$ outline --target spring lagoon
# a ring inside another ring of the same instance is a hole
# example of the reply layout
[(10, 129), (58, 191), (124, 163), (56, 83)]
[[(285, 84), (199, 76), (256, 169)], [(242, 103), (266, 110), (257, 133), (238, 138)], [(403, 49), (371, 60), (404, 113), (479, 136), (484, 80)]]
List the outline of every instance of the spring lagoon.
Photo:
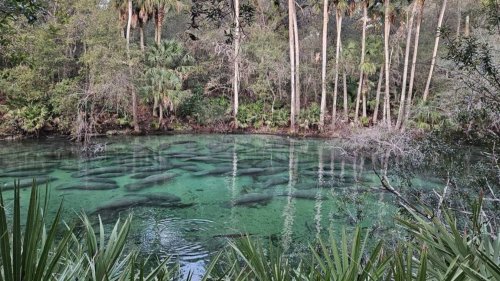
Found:
[[(128, 213), (133, 212), (133, 224), (130, 237), (130, 245), (137, 248), (146, 256), (170, 257), (172, 261), (179, 264), (183, 272), (192, 272), (196, 276), (203, 272), (213, 254), (220, 250), (228, 239), (240, 237), (244, 234), (265, 239), (291, 253), (298, 253), (316, 238), (360, 226), (371, 230), (374, 236), (396, 235), (393, 219), (398, 210), (391, 195), (380, 190), (380, 181), (372, 166), (370, 157), (350, 156), (332, 142), (311, 139), (303, 140), (282, 137), (242, 135), (176, 135), (170, 136), (128, 137), (98, 139), (105, 144), (105, 151), (92, 157), (82, 157), (74, 143), (59, 139), (51, 139), (2, 144), (0, 148), (0, 182), (7, 202), (12, 199), (14, 179), (21, 179), (22, 197), (26, 206), (33, 177), (42, 185), (48, 184), (51, 215), (56, 212), (62, 199), (65, 221), (70, 224), (76, 222), (81, 211), (97, 222), (98, 215), (110, 229), (119, 217), (125, 219)], [(420, 175), (412, 180), (413, 186), (425, 192), (442, 189), (443, 183), (427, 175)]]

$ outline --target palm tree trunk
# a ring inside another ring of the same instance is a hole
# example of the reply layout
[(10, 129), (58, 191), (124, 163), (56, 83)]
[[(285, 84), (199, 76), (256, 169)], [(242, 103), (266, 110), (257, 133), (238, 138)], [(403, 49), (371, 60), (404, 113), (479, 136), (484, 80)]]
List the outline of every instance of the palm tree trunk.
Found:
[(289, 43), (290, 61), (291, 81), (290, 79), (291, 95), (291, 103), (290, 124), (290, 128), (291, 132), (295, 132), (295, 58), (294, 35), (294, 27), (293, 18), (294, 4), (295, 4), (294, 0), (288, 0), (288, 8), (289, 16), (288, 14), (289, 22)]
[(240, 30), (239, 13), (240, 15), (239, 6), (239, 0), (234, 0), (234, 6), (235, 12), (234, 10), (235, 35), (235, 39), (234, 62), (234, 76), (233, 87), (234, 95), (233, 108), (234, 120), (236, 120), (238, 112), (239, 102), (239, 61), (240, 39)]
[(335, 127), (336, 119), (337, 118), (336, 113), (337, 102), (338, 90), (339, 66), (340, 54), (341, 40), (342, 18), (342, 14), (338, 8), (337, 6), (336, 16), (337, 26), (337, 34), (336, 51), (335, 70), (334, 91), (333, 101), (332, 118), (332, 129)]
[(375, 109), (374, 108), (373, 122), (375, 125), (378, 121), (378, 116), (380, 101), (380, 96), (381, 92), (382, 84), (384, 73), (384, 66), (381, 66), (379, 76), (376, 94)]
[(296, 85), (295, 90), (295, 108), (296, 106), (295, 112), (296, 116), (298, 117), (300, 113), (300, 100), (301, 96), (300, 75), (300, 59), (299, 38), (297, 20), (296, 10), (294, 4), (293, 10), (294, 32), (294, 36), (295, 58), (295, 73), (296, 71), (295, 80)]
[(444, 17), (445, 12), (446, 10), (447, 0), (443, 0), (442, 6), (439, 17), (436, 35), (431, 64), (430, 71), (429, 69), (429, 74), (423, 96), (423, 99), (424, 103), (427, 99), (429, 94), (431, 80), (432, 80), (434, 70), (436, 61), (440, 38), (442, 25)]
[[(127, 53), (129, 72), (130, 76), (132, 76), (132, 69), (130, 53), (130, 36), (132, 17), (132, 0), (128, 0), (128, 14), (127, 29), (126, 34), (127, 42), (126, 40)], [(131, 84), (130, 88), (132, 99), (132, 110), (134, 131), (138, 132), (140, 131), (137, 118), (137, 99), (135, 91), (133, 87)]]
[(328, 23), (329, 18), (328, 13), (328, 0), (324, 0), (323, 13), (323, 20), (322, 43), (322, 91), (321, 95), (320, 116), (320, 122), (319, 127), (320, 131), (324, 131), (324, 123), (326, 111), (326, 78), (327, 56), (327, 45)]
[(384, 100), (385, 116), (385, 120), (389, 129), (391, 126), (390, 101), (390, 68), (389, 47), (390, 25), (390, 0), (384, 0), (385, 10), (385, 17), (384, 40), (384, 46), (385, 68), (385, 95)]
[(159, 7), (158, 10), (158, 22), (157, 31), (158, 29), (157, 38), (157, 44), (160, 44), (161, 42), (162, 32), (162, 28), (163, 22), (165, 15), (165, 11), (164, 7)]
[(405, 118), (404, 122), (402, 122), (401, 130), (404, 131), (406, 124), (409, 119), (411, 109), (412, 97), (413, 93), (415, 76), (416, 68), (416, 64), (418, 55), (419, 41), (420, 32), (424, 9), (425, 0), (418, 0), (419, 11), (417, 16), (417, 20), (415, 34), (414, 48), (413, 49), (412, 65), (410, 73), (410, 79), (409, 83), (408, 94), (406, 103)]
[(414, 17), (417, 11), (417, 3), (414, 3), (409, 20), (407, 30), (407, 37), (405, 51), (404, 69), (403, 72), (402, 90), (397, 120), (396, 125), (396, 129), (399, 129), (403, 120), (405, 104), (407, 85), (408, 66), (411, 46), (412, 31), (413, 29)]
[(356, 99), (356, 105), (354, 123), (356, 124), (358, 123), (359, 111), (359, 106), (362, 88), (363, 88), (363, 76), (364, 78), (363, 67), (365, 58), (366, 48), (366, 30), (368, 15), (368, 2), (364, 3), (363, 4), (363, 16), (362, 37), (362, 46), (361, 50), (360, 69), (359, 81), (357, 94)]

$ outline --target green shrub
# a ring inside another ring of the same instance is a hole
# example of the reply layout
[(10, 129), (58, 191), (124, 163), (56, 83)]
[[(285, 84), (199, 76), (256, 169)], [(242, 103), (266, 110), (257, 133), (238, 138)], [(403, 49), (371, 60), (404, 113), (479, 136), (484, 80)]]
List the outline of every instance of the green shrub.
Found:
[(299, 118), (299, 126), (306, 129), (312, 128), (316, 128), (319, 126), (320, 114), (320, 106), (316, 103), (312, 103), (306, 108), (302, 110), (301, 110)]

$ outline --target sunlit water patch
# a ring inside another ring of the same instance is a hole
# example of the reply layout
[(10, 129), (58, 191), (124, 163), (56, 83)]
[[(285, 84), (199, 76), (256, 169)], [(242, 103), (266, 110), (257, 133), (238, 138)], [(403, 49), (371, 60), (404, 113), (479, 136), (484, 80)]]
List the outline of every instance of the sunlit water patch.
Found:
[[(299, 140), (279, 137), (238, 135), (179, 135), (175, 136), (129, 137), (99, 139), (107, 143), (105, 153), (92, 157), (81, 157), (73, 143), (55, 139), (2, 144), (0, 148), (0, 183), (7, 199), (12, 198), (13, 181), (19, 178), (25, 205), (27, 200), (33, 177), (39, 183), (49, 183), (51, 210), (54, 214), (63, 198), (65, 220), (77, 219), (78, 212), (85, 211), (94, 219), (99, 215), (109, 226), (132, 210), (134, 217), (130, 243), (144, 254), (170, 258), (180, 265), (184, 275), (191, 271), (197, 276), (202, 273), (210, 258), (228, 239), (240, 237), (243, 233), (269, 241), (291, 253), (298, 252), (316, 238), (357, 225), (372, 229), (375, 234), (382, 235), (393, 228), (393, 217), (397, 211), (389, 194), (377, 190), (381, 183), (372, 167), (370, 158), (347, 156), (329, 142), (321, 140)], [(426, 191), (441, 188), (440, 180), (418, 177), (413, 180), (413, 185)]]

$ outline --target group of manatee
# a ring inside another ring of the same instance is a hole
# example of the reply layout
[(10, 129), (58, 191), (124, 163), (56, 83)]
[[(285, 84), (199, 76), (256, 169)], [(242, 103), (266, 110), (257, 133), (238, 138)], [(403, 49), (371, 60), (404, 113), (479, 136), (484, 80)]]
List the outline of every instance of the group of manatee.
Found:
[[(130, 147), (114, 148), (103, 155), (72, 161), (64, 161), (69, 158), (38, 161), (5, 168), (0, 171), (0, 187), (4, 190), (10, 190), (14, 188), (13, 178), (22, 178), (16, 184), (23, 189), (33, 186), (33, 180), (43, 185), (59, 179), (51, 174), (57, 169), (69, 173), (72, 181), (54, 186), (58, 190), (87, 190), (91, 191), (110, 190), (122, 188), (127, 191), (123, 196), (104, 203), (95, 210), (97, 212), (118, 211), (136, 207), (155, 207), (178, 208), (191, 207), (193, 203), (185, 203), (177, 196), (166, 192), (152, 193), (146, 189), (154, 187), (164, 187), (168, 192), (168, 184), (178, 176), (187, 173), (194, 177), (251, 177), (254, 185), (248, 190), (243, 190), (238, 196), (223, 204), (231, 207), (264, 205), (279, 197), (290, 197), (309, 200), (323, 200), (328, 199), (317, 189), (327, 184), (301, 179), (310, 179), (318, 175), (318, 159), (305, 160), (298, 162), (299, 168), (294, 170), (293, 180), (290, 176), (290, 162), (287, 154), (289, 143), (277, 143), (265, 149), (249, 144), (240, 145), (229, 142), (211, 143), (203, 145), (193, 140), (185, 141), (167, 141), (155, 146), (137, 144)], [(338, 187), (342, 185), (349, 185), (370, 180), (362, 177), (340, 177), (336, 175), (330, 180), (329, 187)], [(120, 185), (115, 178), (128, 177), (126, 184)], [(278, 186), (283, 187), (285, 191), (278, 191)], [(69, 160), (74, 160), (75, 155), (70, 155)]]

